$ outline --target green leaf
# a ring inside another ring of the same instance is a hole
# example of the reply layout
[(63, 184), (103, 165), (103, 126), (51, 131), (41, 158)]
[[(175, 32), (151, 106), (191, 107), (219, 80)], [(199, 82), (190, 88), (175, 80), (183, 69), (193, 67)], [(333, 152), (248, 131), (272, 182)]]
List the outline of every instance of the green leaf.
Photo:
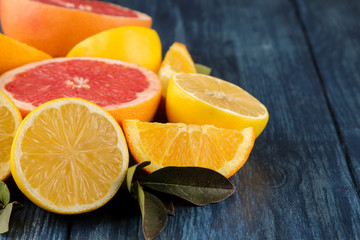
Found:
[(0, 181), (0, 201), (3, 205), (7, 205), (10, 201), (10, 194), (9, 190), (7, 186), (4, 182)]
[(234, 193), (235, 189), (234, 185), (225, 177), (219, 173), (210, 169), (197, 167), (165, 167), (154, 172), (143, 179), (140, 183), (142, 186), (157, 191), (177, 196), (197, 205), (204, 205), (221, 201), (225, 199)]
[(167, 213), (166, 209), (161, 200), (154, 195), (148, 192), (143, 190), (138, 181), (134, 182), (134, 187), (137, 188), (137, 196), (141, 211), (142, 215), (142, 226), (143, 232), (145, 239), (152, 239), (159, 235), (165, 227), (167, 220)]
[(12, 211), (13, 205), (13, 203), (8, 203), (5, 208), (0, 211), (0, 233), (4, 233), (8, 231), (9, 227), (9, 223), (10, 217)]
[(129, 191), (130, 193), (131, 191), (131, 187), (134, 175), (136, 171), (136, 170), (141, 169), (145, 167), (151, 163), (150, 161), (144, 161), (146, 162), (139, 163), (128, 168), (127, 174), (126, 177), (126, 181), (127, 187)]
[(166, 197), (159, 195), (157, 195), (161, 200), (163, 203), (168, 215), (170, 215), (174, 216), (175, 214), (175, 208), (173, 202), (168, 198), (170, 197)]
[(197, 73), (208, 75), (210, 75), (210, 74), (212, 70), (212, 69), (204, 65), (197, 63), (196, 62), (195, 66)]

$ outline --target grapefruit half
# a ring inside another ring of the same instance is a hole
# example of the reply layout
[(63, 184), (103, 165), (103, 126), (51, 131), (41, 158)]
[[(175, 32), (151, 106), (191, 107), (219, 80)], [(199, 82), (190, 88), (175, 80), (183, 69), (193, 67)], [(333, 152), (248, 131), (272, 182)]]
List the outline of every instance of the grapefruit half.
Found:
[(31, 63), (12, 70), (7, 72), (0, 77), (0, 88), (5, 94), (9, 96), (19, 109), (23, 117), (40, 105), (51, 100), (66, 97), (75, 97), (88, 100), (98, 105), (108, 111), (121, 125), (122, 119), (138, 119), (144, 121), (151, 121), (154, 116), (160, 101), (161, 95), (161, 84), (159, 79), (156, 74), (145, 68), (135, 64), (112, 59), (85, 57), (79, 57), (77, 58), (58, 58)]
[(133, 25), (138, 26), (151, 27), (152, 23), (152, 18), (146, 14), (106, 2), (81, 0), (5, 0), (0, 2), (2, 27), (5, 34), (21, 42), (28, 44), (49, 54), (55, 57), (65, 56), (71, 48), (84, 39), (97, 33), (106, 30), (117, 27)]

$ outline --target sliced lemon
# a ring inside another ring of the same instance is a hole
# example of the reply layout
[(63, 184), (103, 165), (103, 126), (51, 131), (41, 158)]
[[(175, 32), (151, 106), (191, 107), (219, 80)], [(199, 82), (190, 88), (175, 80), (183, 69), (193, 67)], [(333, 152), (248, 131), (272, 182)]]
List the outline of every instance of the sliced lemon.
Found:
[(168, 86), (166, 105), (166, 111), (169, 122), (181, 122), (189, 124), (211, 124), (222, 128), (237, 129), (239, 130), (248, 127), (255, 127), (256, 137), (263, 131), (268, 121), (269, 115), (266, 107), (250, 94), (238, 86), (226, 81), (213, 77), (201, 74), (181, 73), (175, 73), (171, 79)]
[(15, 135), (16, 131), (20, 124), (22, 119), (21, 115), (19, 111), (12, 101), (0, 90), (0, 181), (6, 179), (10, 174), (10, 155), (13, 139)]
[(119, 125), (111, 115), (98, 106), (85, 100), (74, 98), (64, 98), (48, 102), (38, 107), (27, 116), (19, 127), (14, 140), (11, 153), (11, 171), (14, 179), (20, 190), (32, 201), (39, 206), (49, 211), (65, 214), (72, 214), (86, 212), (96, 209), (102, 206), (112, 198), (118, 190), (125, 176), (128, 165), (128, 151), (125, 138)]

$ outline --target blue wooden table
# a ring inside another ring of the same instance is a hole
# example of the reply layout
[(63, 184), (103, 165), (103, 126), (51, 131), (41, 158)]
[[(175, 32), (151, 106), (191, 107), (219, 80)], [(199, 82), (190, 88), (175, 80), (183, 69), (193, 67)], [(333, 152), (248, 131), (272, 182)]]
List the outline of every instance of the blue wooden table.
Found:
[[(185, 43), (196, 62), (212, 67), (212, 75), (235, 83), (252, 94), (267, 106), (270, 116), (268, 126), (258, 139), (246, 164), (230, 179), (237, 188), (236, 193), (223, 202), (202, 207), (197, 207), (179, 202), (176, 206), (176, 215), (168, 218), (168, 225), (157, 239), (360, 239), (360, 115), (360, 1), (355, 0), (132, 0), (121, 0), (120, 4), (152, 15), (154, 21), (153, 28), (157, 30), (161, 38), (164, 51), (175, 41)], [(7, 182), (13, 198), (25, 206), (16, 209), (10, 220), (10, 232), (0, 235), (0, 239), (142, 239), (141, 216), (136, 202), (121, 191), (107, 205), (91, 213), (73, 216), (66, 216), (49, 213), (34, 205), (22, 195), (10, 178)]]

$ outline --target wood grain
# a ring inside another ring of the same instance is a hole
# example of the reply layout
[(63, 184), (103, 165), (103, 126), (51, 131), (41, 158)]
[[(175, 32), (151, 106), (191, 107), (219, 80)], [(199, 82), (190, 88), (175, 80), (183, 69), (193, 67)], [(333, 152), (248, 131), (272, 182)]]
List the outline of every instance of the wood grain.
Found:
[[(315, 0), (311, 1), (287, 0), (264, 1), (260, 0), (121, 0), (119, 4), (150, 14), (154, 19), (154, 29), (158, 31), (163, 45), (164, 53), (175, 40), (186, 44), (195, 61), (211, 67), (213, 75), (237, 84), (252, 94), (267, 106), (270, 114), (268, 126), (256, 141), (254, 148), (247, 163), (231, 179), (237, 189), (234, 195), (222, 202), (198, 208), (180, 201), (175, 204), (175, 216), (169, 217), (167, 227), (157, 239), (360, 239), (360, 202), (353, 180), (359, 181), (360, 174), (359, 157), (359, 119), (355, 114), (360, 108), (359, 90), (360, 12), (359, 1)], [(122, 190), (107, 205), (93, 212), (75, 216), (56, 215), (43, 211), (28, 201), (19, 191), (14, 184), (10, 185), (11, 193), (24, 204), (24, 208), (16, 210), (11, 219), (9, 233), (1, 235), (0, 239), (143, 239), (140, 212), (136, 203)]]
[(359, 69), (360, 63), (360, 1), (353, 1), (318, 0), (314, 1), (298, 1), (300, 20), (303, 22), (305, 30), (308, 34), (309, 43), (327, 99), (340, 139), (342, 147), (348, 161), (349, 166), (356, 182), (357, 188), (360, 186), (360, 147), (360, 119), (359, 115), (360, 109), (360, 73)]
[[(274, 1), (210, 1), (143, 1), (141, 6), (144, 11), (149, 7), (154, 18), (154, 27), (159, 33), (165, 49), (176, 40), (187, 45), (195, 61), (213, 67), (213, 75), (235, 83), (251, 93), (266, 105), (270, 113), (270, 121), (264, 133), (257, 139), (253, 152), (244, 167), (231, 179), (238, 188), (235, 195), (221, 203), (203, 207), (176, 205), (176, 215), (169, 218), (168, 225), (158, 239), (330, 239), (341, 239), (359, 236), (359, 200), (347, 167), (346, 161), (323, 87), (315, 66), (307, 39), (297, 15), (297, 8), (292, 2), (280, 0)], [(97, 228), (97, 233), (106, 234), (121, 226), (110, 223), (106, 226)], [(122, 239), (141, 239), (141, 234), (122, 236), (110, 235)], [(123, 6), (138, 7), (134, 1), (124, 1)], [(76, 229), (83, 229), (82, 221), (76, 221)], [(137, 224), (128, 231), (141, 228)], [(84, 235), (91, 239), (92, 235)]]

